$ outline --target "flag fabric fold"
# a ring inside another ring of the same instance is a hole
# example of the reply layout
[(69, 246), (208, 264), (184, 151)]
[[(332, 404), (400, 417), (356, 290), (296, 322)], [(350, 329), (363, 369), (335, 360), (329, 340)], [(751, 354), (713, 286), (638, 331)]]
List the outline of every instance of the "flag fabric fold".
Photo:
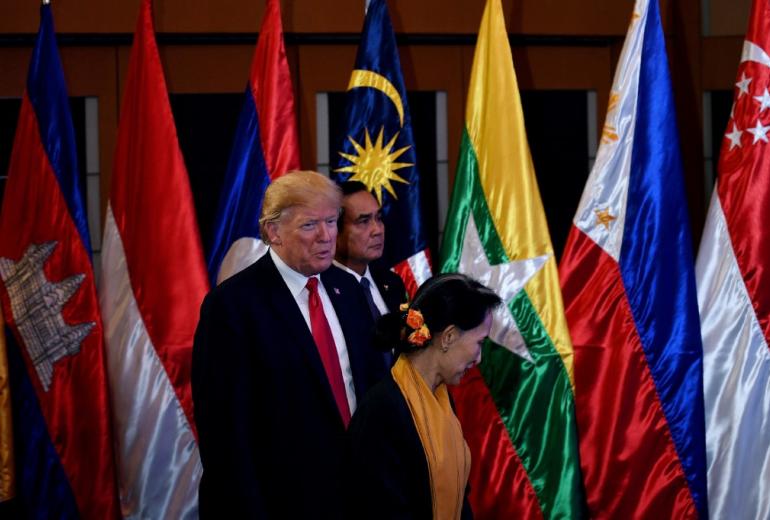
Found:
[(577, 210), (560, 267), (565, 308), (574, 347), (575, 394), (582, 466), (589, 510), (593, 516), (622, 517), (707, 517), (701, 343), (689, 225), (671, 84), (657, 0), (637, 0), (614, 80), (600, 148)]
[(261, 242), (258, 222), (265, 190), (272, 179), (300, 167), (298, 137), (292, 84), (284, 44), (279, 0), (267, 0), (265, 13), (261, 26), (233, 146), (215, 220), (213, 241), (208, 258), (209, 281), (214, 285), (235, 274), (257, 260), (268, 248)]
[(441, 272), (464, 272), (497, 291), (505, 303), (495, 314), (491, 334), (483, 349), (481, 365), (473, 369), (453, 392), (458, 415), (472, 453), (471, 504), (476, 518), (579, 518), (584, 516), (584, 500), (579, 462), (571, 378), (572, 368), (572, 347), (562, 306), (557, 268), (525, 132), (521, 102), (500, 0), (488, 0), (481, 22), (472, 69), (459, 162), (441, 252)]
[[(6, 324), (8, 385), (3, 389), (11, 395), (13, 435), (6, 438), (8, 423), (1, 419), (0, 451), (7, 462), (7, 443), (13, 437), (16, 493), (20, 514), (32, 518), (117, 518), (119, 513), (104, 347), (85, 210), (80, 190), (74, 128), (49, 4), (43, 6), (21, 106), (0, 218), (0, 298)], [(6, 465), (0, 479), (4, 486), (9, 482)]]
[(712, 197), (698, 256), (696, 271), (704, 355), (704, 388), (709, 509), (714, 518), (770, 518), (770, 460), (767, 456), (770, 437), (770, 276), (765, 266), (770, 265), (770, 232), (767, 227), (770, 217), (770, 156), (766, 134), (770, 128), (770, 95), (770, 12), (766, 2), (754, 0), (735, 84), (733, 110), (723, 139), (718, 168), (717, 184)]
[(343, 141), (339, 144), (333, 176), (338, 182), (361, 181), (373, 194), (381, 205), (384, 224), (389, 232), (381, 262), (401, 276), (409, 293), (413, 295), (418, 286), (431, 276), (431, 265), (421, 213), (419, 175), (406, 90), (404, 85), (396, 42), (386, 2), (382, 0), (372, 0), (368, 7), (354, 68), (347, 88)]
[[(5, 337), (5, 323), (2, 312), (2, 305), (0, 305), (0, 504), (5, 503), (13, 499), (16, 494), (15, 485), (15, 469), (13, 447), (13, 427), (9, 376), (7, 352)], [(0, 505), (0, 512), (2, 512), (2, 505)]]
[(142, 0), (131, 52), (122, 105), (110, 195), (104, 231), (99, 297), (104, 319), (119, 471), (123, 515), (146, 518), (197, 518), (197, 489), (202, 472), (193, 420), (190, 376), (193, 336), (201, 302), (209, 287), (189, 181), (179, 145), (156, 41), (150, 0)]

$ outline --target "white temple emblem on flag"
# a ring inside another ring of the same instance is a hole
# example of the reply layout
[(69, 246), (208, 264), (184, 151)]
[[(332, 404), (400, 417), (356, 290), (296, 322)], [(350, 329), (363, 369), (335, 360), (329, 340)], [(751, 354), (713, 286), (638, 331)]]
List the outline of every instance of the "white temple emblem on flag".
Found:
[(7, 258), (0, 258), (0, 274), (8, 292), (14, 319), (43, 388), (48, 391), (51, 385), (54, 363), (65, 357), (77, 354), (80, 350), (81, 343), (96, 325), (94, 321), (71, 326), (65, 323), (61, 310), (78, 289), (86, 276), (81, 273), (71, 276), (58, 283), (52, 283), (46, 277), (42, 267), (57, 246), (56, 240), (39, 245), (31, 244), (19, 262), (15, 262)]

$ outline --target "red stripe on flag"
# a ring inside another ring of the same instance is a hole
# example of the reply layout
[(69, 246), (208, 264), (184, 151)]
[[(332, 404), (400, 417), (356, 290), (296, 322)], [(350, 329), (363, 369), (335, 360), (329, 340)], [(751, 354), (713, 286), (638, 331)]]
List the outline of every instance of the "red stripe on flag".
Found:
[[(95, 326), (81, 344), (79, 352), (62, 358), (54, 363), (51, 385), (47, 393), (43, 388), (15, 322), (4, 283), (0, 283), (4, 317), (13, 330), (19, 344), (45, 420), (50, 438), (56, 450), (83, 518), (118, 518), (119, 514), (110, 417), (110, 406), (106, 377), (102, 327), (91, 263), (40, 138), (40, 131), (33, 108), (26, 93), (22, 100), (0, 221), (0, 256), (19, 261), (29, 245), (57, 241), (56, 247), (44, 264), (43, 271), (48, 281), (55, 284), (77, 274), (85, 275), (83, 281), (60, 311), (66, 325), (94, 322)], [(34, 472), (40, 468), (25, 468)]]
[(409, 264), (407, 259), (393, 266), (392, 270), (400, 276), (405, 285), (406, 290), (410, 298), (412, 298), (418, 289), (418, 285), (414, 275)]
[(265, 12), (259, 33), (259, 37), (250, 72), (250, 83), (256, 106), (259, 121), (261, 142), (267, 169), (271, 179), (300, 168), (298, 137), (295, 115), (294, 93), (285, 50), (279, 0), (267, 0)]
[[(400, 276), (405, 285), (409, 298), (413, 298), (421, 283), (425, 281), (432, 276), (432, 263), (430, 254), (430, 250), (427, 248), (423, 250), (395, 265), (392, 270)], [(410, 260), (416, 260), (420, 260), (424, 259), (425, 272), (419, 274), (415, 273), (410, 264)]]
[(136, 30), (126, 82), (114, 166), (110, 202), (125, 251), (133, 291), (147, 331), (181, 402), (190, 425), (194, 429), (190, 383), (191, 351), (200, 304), (208, 289), (207, 277), (188, 177), (179, 145), (155, 38), (150, 0), (143, 0)]
[[(471, 471), (469, 479), (471, 505), (476, 518), (526, 518), (539, 519), (543, 518), (538, 499), (518, 456), (488, 388), (478, 368), (474, 366), (464, 378), (462, 384), (451, 388), (451, 393), (455, 403), (458, 417), (462, 425), (475, 425), (470, 429), (465, 429), (464, 434), (472, 454)], [(490, 487), (498, 488), (493, 491)]]
[(697, 512), (664, 415), (633, 318), (617, 262), (586, 235), (573, 226), (565, 250), (571, 253), (562, 260), (560, 268), (565, 309), (574, 348), (575, 401), (580, 444), (581, 463), (589, 508), (592, 516), (598, 518), (636, 518), (642, 513), (651, 517), (696, 518)]

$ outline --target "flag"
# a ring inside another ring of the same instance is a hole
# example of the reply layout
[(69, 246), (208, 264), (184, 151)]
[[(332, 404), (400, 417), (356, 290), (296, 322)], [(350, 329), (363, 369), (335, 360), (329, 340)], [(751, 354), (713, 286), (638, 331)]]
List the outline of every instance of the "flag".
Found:
[(194, 426), (190, 379), (193, 337), (200, 305), (209, 287), (188, 177), (180, 149), (154, 33), (151, 0), (142, 0), (126, 77), (102, 251), (102, 269), (99, 292), (108, 350), (108, 369), (113, 405), (123, 515), (141, 518), (197, 518), (197, 490), (202, 471)]
[(770, 10), (766, 1), (754, 0), (736, 81), (733, 110), (721, 148), (716, 189), (713, 194), (700, 247), (696, 269), (703, 344), (704, 388), (709, 509), (714, 518), (770, 518), (770, 352), (767, 347), (770, 337), (770, 245), (770, 154), (767, 150), (770, 127)]
[[(85, 209), (80, 192), (74, 128), (49, 5), (43, 5), (18, 121), (0, 219), (0, 294), (2, 313), (8, 325), (7, 350), (13, 416), (16, 493), (23, 516), (34, 518), (115, 518), (119, 516), (104, 348)], [(2, 443), (11, 440), (2, 434)]]
[(701, 345), (690, 232), (672, 90), (657, 0), (637, 0), (613, 82), (600, 148), (573, 221), (560, 268), (565, 309), (574, 348), (575, 393), (582, 466), (590, 514), (615, 518), (649, 517), (678, 518), (707, 517)]
[(413, 295), (418, 286), (432, 275), (425, 233), (421, 218), (419, 177), (410, 115), (395, 38), (386, 3), (382, 0), (372, 0), (368, 7), (355, 64), (347, 89), (344, 125), (344, 139), (339, 146), (339, 155), (334, 169), (336, 181), (360, 181), (371, 191), (381, 205), (384, 224), (389, 233), (381, 261), (401, 276), (409, 293)]
[(496, 291), (505, 302), (495, 314), (489, 339), (483, 347), (482, 360), (452, 393), (472, 456), (470, 483), (472, 507), (477, 518), (582, 518), (584, 505), (579, 464), (572, 390), (572, 348), (563, 311), (556, 263), (527, 141), (520, 98), (500, 0), (488, 0), (483, 14), (474, 57), (458, 165), (441, 252), (441, 272), (463, 271)]
[(253, 60), (248, 84), (215, 220), (213, 242), (208, 259), (209, 280), (213, 286), (250, 265), (267, 251), (266, 245), (260, 241), (259, 220), (264, 193), (271, 180), (289, 171), (299, 169), (299, 151), (292, 84), (284, 44), (279, 0), (268, 0)]
[(9, 375), (5, 336), (5, 323), (2, 313), (2, 305), (0, 305), (0, 512), (4, 511), (1, 504), (6, 503), (15, 497), (15, 469), (13, 449), (13, 430)]

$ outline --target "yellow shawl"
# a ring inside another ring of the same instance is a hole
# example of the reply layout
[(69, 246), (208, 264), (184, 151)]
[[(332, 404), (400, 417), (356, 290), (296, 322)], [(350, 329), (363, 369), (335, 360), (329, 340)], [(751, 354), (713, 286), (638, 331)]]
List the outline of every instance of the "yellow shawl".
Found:
[(442, 384), (433, 393), (422, 377), (413, 366), (406, 356), (401, 355), (391, 370), (393, 377), (408, 405), (425, 453), (429, 471), (434, 520), (447, 520), (460, 518), (465, 490), (469, 474), (471, 458), (469, 449), (465, 442), (460, 424), (451, 407), (446, 385)]

